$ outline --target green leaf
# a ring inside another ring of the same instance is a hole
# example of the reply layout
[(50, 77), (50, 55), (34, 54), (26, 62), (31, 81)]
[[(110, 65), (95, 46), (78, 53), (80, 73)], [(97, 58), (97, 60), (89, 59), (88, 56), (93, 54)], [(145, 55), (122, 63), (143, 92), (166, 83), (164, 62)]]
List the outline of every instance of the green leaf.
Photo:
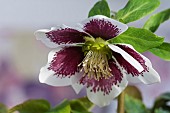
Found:
[(70, 105), (68, 100), (64, 100), (64, 101), (53, 109), (48, 112), (45, 113), (70, 113), (71, 111)]
[(110, 43), (122, 43), (131, 44), (138, 52), (142, 52), (141, 53), (146, 51), (150, 49), (158, 46), (162, 44), (164, 39), (164, 38), (158, 36), (152, 33), (152, 32), (145, 29), (139, 28), (129, 27), (128, 30), (120, 35), (118, 35), (118, 36), (114, 38), (109, 40)]
[(88, 17), (94, 16), (97, 15), (104, 15), (108, 17), (110, 17), (110, 9), (106, 0), (100, 0), (102, 1), (98, 1), (89, 12)]
[(79, 111), (71, 110), (71, 113), (93, 113), (91, 112), (83, 111)]
[(3, 104), (0, 103), (0, 113), (8, 113), (7, 107)]
[(87, 97), (82, 97), (84, 98), (80, 98), (72, 100), (70, 102), (71, 109), (76, 113), (78, 112), (83, 113), (89, 113), (89, 110), (91, 110), (93, 106), (93, 103), (90, 102)]
[(154, 113), (170, 113), (170, 112), (166, 111), (162, 109), (156, 109)]
[(159, 0), (129, 0), (127, 4), (123, 9), (119, 10), (116, 16), (117, 19), (123, 21), (124, 23), (128, 23), (134, 21), (135, 21), (145, 16), (153, 11), (159, 6), (160, 2)]
[(165, 93), (159, 96), (156, 100), (152, 109), (152, 112), (159, 108), (163, 109), (164, 110), (170, 111), (170, 106), (166, 104), (169, 102), (170, 102), (170, 92), (166, 93)]
[(142, 101), (139, 100), (127, 95), (126, 93), (125, 98), (125, 109), (126, 113), (148, 113), (148, 111), (145, 106), (142, 102)]
[(150, 49), (150, 53), (151, 52), (155, 55), (163, 59), (164, 60), (170, 61), (170, 43), (165, 42), (163, 43), (159, 46), (155, 48)]
[(23, 103), (16, 106), (9, 110), (9, 113), (13, 113), (15, 111), (19, 111), (19, 113), (43, 113), (47, 112), (50, 108), (50, 103), (49, 105), (48, 101), (40, 99), (36, 99), (38, 100), (29, 100)]
[(132, 97), (137, 99), (142, 100), (142, 96), (140, 90), (135, 86), (127, 86), (125, 90), (125, 94), (127, 94)]
[(165, 10), (154, 15), (149, 18), (145, 24), (143, 28), (147, 29), (153, 32), (155, 32), (159, 26), (160, 24), (164, 22), (170, 18), (170, 9), (166, 9), (168, 10)]

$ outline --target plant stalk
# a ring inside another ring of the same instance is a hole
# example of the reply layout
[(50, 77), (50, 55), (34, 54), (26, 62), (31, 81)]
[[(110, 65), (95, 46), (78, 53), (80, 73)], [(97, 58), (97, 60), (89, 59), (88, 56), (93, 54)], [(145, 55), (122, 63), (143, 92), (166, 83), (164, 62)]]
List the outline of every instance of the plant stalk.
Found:
[(125, 94), (124, 90), (118, 97), (118, 102), (117, 113), (125, 113), (124, 106), (124, 102)]

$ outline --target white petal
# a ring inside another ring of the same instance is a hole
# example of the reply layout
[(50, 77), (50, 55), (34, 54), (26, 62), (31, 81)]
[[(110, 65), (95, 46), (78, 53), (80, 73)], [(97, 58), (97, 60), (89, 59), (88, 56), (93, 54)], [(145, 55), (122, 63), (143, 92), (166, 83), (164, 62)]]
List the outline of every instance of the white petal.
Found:
[(140, 63), (130, 55), (122, 49), (117, 46), (116, 46), (112, 44), (108, 44), (108, 45), (110, 48), (111, 49), (116, 52), (122, 55), (123, 58), (128, 62), (135, 68), (140, 72), (142, 72), (144, 69)]
[(46, 67), (41, 68), (39, 76), (39, 80), (41, 83), (45, 83), (52, 86), (67, 86), (72, 84), (71, 81), (71, 79), (66, 77), (61, 79), (62, 78), (57, 78), (54, 74), (56, 73), (52, 71), (47, 69), (48, 67), (49, 66), (44, 66)]
[(49, 29), (42, 29), (38, 30), (34, 33), (36, 37), (37, 40), (41, 40), (47, 47), (53, 48), (57, 48), (59, 45), (53, 42), (48, 38), (47, 37), (46, 33), (51, 31), (52, 30), (58, 29), (54, 27), (52, 27), (50, 31)]
[(82, 71), (80, 72), (75, 74), (73, 78), (72, 76), (71, 82), (72, 80), (72, 83), (77, 83), (83, 76), (84, 72)]
[(54, 75), (55, 73), (54, 71), (50, 70), (48, 70), (48, 68), (50, 64), (49, 64), (53, 59), (53, 58), (57, 51), (58, 52), (60, 49), (61, 51), (61, 48), (57, 48), (57, 49), (50, 52), (48, 56), (48, 61), (47, 65), (41, 68), (39, 76), (39, 80), (41, 83), (45, 83), (49, 85), (56, 86), (66, 86), (71, 85), (72, 81), (71, 83), (71, 78), (66, 77), (61, 79)]
[(148, 84), (159, 83), (161, 81), (160, 78), (159, 74), (152, 68), (152, 65), (149, 59), (142, 55), (141, 55), (145, 61), (146, 63), (145, 64), (148, 68), (148, 72), (144, 72), (143, 75), (142, 77), (142, 75), (136, 76), (133, 77), (131, 74), (128, 74), (127, 77), (128, 81), (134, 83), (138, 83), (143, 82), (144, 84)]
[(76, 73), (75, 76), (73, 76), (71, 80), (72, 82), (72, 86), (76, 93), (78, 94), (84, 86), (81, 84), (79, 84), (79, 81), (83, 75), (84, 72), (78, 72), (80, 73)]
[(115, 20), (102, 15), (97, 15), (92, 17), (91, 17), (85, 20), (79, 24), (78, 24), (81, 29), (83, 29), (85, 24), (90, 22), (90, 21), (94, 19), (98, 19), (102, 20), (105, 19), (103, 20), (108, 21), (112, 23), (112, 24), (118, 26), (116, 27), (122, 30), (118, 33), (120, 34), (124, 32), (128, 29), (128, 26), (127, 25)]
[(127, 74), (127, 80), (132, 83), (138, 83), (143, 82), (145, 84), (149, 84), (156, 83), (161, 81), (160, 78), (159, 74), (152, 68), (152, 64), (151, 64), (150, 60), (138, 52), (133, 48), (134, 47), (129, 44), (122, 44), (120, 45), (125, 45), (137, 52), (139, 54), (140, 54), (140, 56), (144, 59), (146, 63), (144, 64), (150, 69), (148, 71), (150, 72), (144, 72), (142, 77), (142, 75), (136, 76), (133, 77), (131, 74)]
[(84, 85), (83, 85), (79, 83), (74, 83), (73, 82), (72, 87), (77, 94), (83, 89)]
[(120, 94), (126, 87), (128, 83), (129, 82), (125, 79), (127, 78), (123, 78), (121, 82), (122, 83), (116, 84), (118, 85), (113, 85), (112, 88), (111, 92), (107, 95), (108, 94), (104, 95), (103, 96), (103, 92), (99, 91), (95, 93), (90, 91), (90, 88), (87, 88), (87, 97), (88, 97), (90, 101), (99, 106), (102, 107), (110, 104), (112, 100)]
[[(37, 40), (41, 40), (46, 46), (51, 48), (55, 48), (63, 46), (74, 46), (78, 44), (83, 44), (81, 43), (64, 44), (61, 44), (59, 45), (53, 42), (48, 38), (47, 37), (46, 33), (51, 31), (54, 30), (58, 30), (66, 28), (70, 28), (72, 27), (69, 27), (63, 24), (63, 25), (55, 27), (53, 27), (49, 30), (50, 29), (42, 29), (38, 30), (34, 33), (36, 37)], [(71, 28), (74, 29), (79, 31), (81, 30), (76, 29), (78, 28)], [(80, 31), (82, 32), (82, 30)]]

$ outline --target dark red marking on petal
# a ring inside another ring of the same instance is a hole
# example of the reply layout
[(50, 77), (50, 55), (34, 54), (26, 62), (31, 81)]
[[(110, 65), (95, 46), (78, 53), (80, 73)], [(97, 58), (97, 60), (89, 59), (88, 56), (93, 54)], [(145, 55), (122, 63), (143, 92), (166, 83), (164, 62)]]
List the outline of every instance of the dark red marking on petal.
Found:
[(111, 58), (109, 61), (109, 67), (111, 70), (111, 72), (114, 77), (115, 81), (115, 85), (119, 82), (120, 83), (123, 77), (123, 75), (120, 69), (119, 67), (118, 69), (118, 67), (115, 62), (115, 60), (114, 62)]
[(84, 57), (84, 55), (82, 51), (82, 48), (80, 47), (66, 47), (64, 48), (55, 54), (53, 59), (51, 63), (50, 62), (50, 67), (47, 69), (52, 70), (56, 73), (54, 74), (62, 77), (71, 77), (69, 76), (76, 74), (74, 73), (79, 71), (78, 67), (78, 63), (79, 65), (82, 61)]
[(109, 61), (109, 64), (111, 71), (112, 69), (111, 73), (114, 74), (110, 77), (106, 79), (107, 78), (102, 77), (98, 80), (97, 80), (94, 78), (90, 78), (86, 75), (80, 79), (80, 84), (87, 85), (88, 88), (91, 88), (91, 91), (95, 93), (95, 92), (100, 91), (104, 92), (103, 93), (103, 95), (109, 94), (111, 92), (112, 88), (113, 85), (117, 85), (118, 86), (117, 84), (121, 82), (123, 75), (116, 65), (114, 61)]
[(96, 19), (92, 19), (90, 22), (85, 24), (84, 29), (84, 30), (95, 38), (101, 37), (102, 38), (105, 40), (107, 40), (113, 38), (119, 34), (121, 30), (122, 29), (117, 28), (117, 26), (112, 24), (112, 23), (106, 20), (102, 19), (103, 20)]
[(116, 45), (125, 51), (140, 63), (144, 69), (142, 72), (140, 72), (128, 62), (123, 58), (121, 54), (114, 52), (112, 52), (113, 55), (121, 66), (126, 70), (128, 74), (132, 74), (132, 76), (138, 76), (143, 74), (141, 73), (148, 71), (148, 67), (145, 65), (145, 61), (140, 54), (135, 51), (127, 46), (123, 45), (118, 45), (118, 44)]
[(64, 44), (68, 43), (66, 44), (76, 43), (80, 43), (85, 42), (84, 38), (83, 37), (88, 35), (83, 32), (81, 32), (77, 30), (70, 28), (65, 28), (63, 29), (53, 30), (49, 32), (45, 33), (47, 34), (47, 38), (48, 38), (53, 42), (57, 44)]

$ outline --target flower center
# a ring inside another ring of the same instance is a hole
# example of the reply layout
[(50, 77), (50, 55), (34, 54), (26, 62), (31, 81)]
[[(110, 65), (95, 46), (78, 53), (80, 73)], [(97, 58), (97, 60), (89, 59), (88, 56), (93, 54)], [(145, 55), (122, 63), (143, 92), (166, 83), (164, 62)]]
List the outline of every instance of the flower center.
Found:
[(110, 59), (111, 55), (110, 49), (109, 49), (107, 45), (109, 43), (100, 38), (96, 38), (96, 39), (89, 37), (85, 37), (85, 41), (86, 41), (82, 48), (83, 52), (84, 52), (85, 56), (84, 60), (80, 64), (85, 73), (84, 76), (86, 76), (86, 74), (89, 78), (93, 78), (97, 80), (98, 80), (103, 77), (107, 79), (108, 78), (112, 75), (111, 72), (111, 71), (108, 64), (108, 59)]

